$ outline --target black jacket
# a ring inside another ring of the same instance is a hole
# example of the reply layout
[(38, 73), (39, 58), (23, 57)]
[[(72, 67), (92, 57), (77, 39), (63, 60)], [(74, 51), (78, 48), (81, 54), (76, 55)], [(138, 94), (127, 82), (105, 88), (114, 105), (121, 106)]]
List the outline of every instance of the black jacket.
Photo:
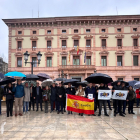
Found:
[(75, 95), (75, 89), (73, 88), (66, 88), (66, 93), (68, 94)]
[[(33, 97), (35, 97), (36, 99), (37, 95), (37, 87), (34, 87), (33, 90)], [(42, 94), (42, 90), (40, 86), (39, 87), (39, 97), (41, 100), (43, 95)]]
[(58, 88), (56, 87), (51, 86), (51, 91), (50, 100), (52, 101), (56, 101), (57, 97)]
[(121, 85), (117, 86), (119, 85), (114, 85), (112, 89), (113, 90), (122, 90), (122, 86)]
[[(65, 90), (64, 87), (58, 87), (57, 97), (57, 101), (63, 101), (64, 99), (65, 94)], [(63, 96), (60, 98), (59, 95)]]
[[(6, 100), (13, 100), (14, 98), (14, 93), (12, 91), (12, 87), (10, 88), (7, 87), (3, 90), (5, 90)], [(8, 92), (11, 91), (11, 93)]]

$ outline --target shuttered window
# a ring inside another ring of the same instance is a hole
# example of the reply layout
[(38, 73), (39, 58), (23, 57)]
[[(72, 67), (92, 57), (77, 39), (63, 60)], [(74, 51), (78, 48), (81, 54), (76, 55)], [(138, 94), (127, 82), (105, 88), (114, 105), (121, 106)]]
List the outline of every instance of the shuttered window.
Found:
[(18, 34), (22, 34), (22, 31), (18, 31)]
[(101, 66), (107, 66), (107, 57), (105, 56), (101, 56)]
[(17, 57), (17, 67), (22, 67), (22, 57)]
[(62, 33), (66, 33), (66, 30), (62, 30)]
[(90, 29), (86, 29), (86, 32), (89, 33), (90, 31)]
[(49, 30), (48, 29), (47, 34), (51, 34), (51, 30)]
[(52, 67), (52, 57), (47, 57), (47, 67)]
[(62, 57), (62, 65), (67, 65), (66, 61), (66, 57)]
[(79, 46), (79, 40), (74, 40), (74, 46)]
[(51, 40), (47, 41), (47, 48), (51, 48), (51, 41), (49, 41)]
[(133, 56), (133, 64), (134, 66), (138, 66), (138, 55), (134, 55), (136, 56)]
[(33, 31), (33, 34), (36, 34), (36, 31)]
[(62, 48), (66, 48), (66, 40), (62, 40)]
[(122, 46), (122, 39), (117, 39), (117, 46)]
[(86, 40), (86, 47), (91, 47), (91, 40)]
[(76, 29), (75, 28), (74, 33), (78, 33), (78, 29)]
[(134, 46), (138, 46), (138, 39), (133, 39), (133, 44)]
[(102, 39), (102, 47), (105, 48), (106, 46), (106, 39)]
[(122, 56), (117, 56), (117, 66), (122, 66)]
[(18, 41), (18, 49), (21, 49), (21, 41)]
[(33, 67), (37, 67), (37, 58), (36, 57), (32, 57)]
[(36, 41), (32, 41), (32, 48), (36, 48)]
[(73, 65), (80, 65), (80, 60), (79, 56), (73, 56)]
[(86, 65), (91, 65), (91, 56), (87, 56), (86, 59)]

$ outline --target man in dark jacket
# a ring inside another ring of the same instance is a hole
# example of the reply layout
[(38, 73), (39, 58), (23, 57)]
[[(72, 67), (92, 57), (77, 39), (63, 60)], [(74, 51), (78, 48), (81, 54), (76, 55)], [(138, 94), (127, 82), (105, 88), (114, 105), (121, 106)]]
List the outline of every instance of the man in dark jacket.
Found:
[[(57, 91), (57, 88), (54, 82), (51, 87), (51, 93), (50, 97), (51, 105), (51, 110), (50, 114), (54, 109), (54, 102), (56, 106)], [(57, 106), (56, 109), (57, 111)]]
[(58, 110), (57, 114), (59, 114), (60, 110), (60, 105), (61, 107), (61, 112), (63, 115), (63, 103), (65, 92), (65, 90), (61, 83), (59, 83), (59, 86), (57, 92), (57, 96), (58, 106)]
[(36, 84), (38, 85), (34, 88), (32, 89), (34, 89), (33, 94), (34, 99), (36, 99), (36, 103), (37, 109), (36, 111), (38, 111), (38, 104), (40, 101), (40, 105), (41, 111), (43, 111), (42, 108), (42, 98), (43, 94), (42, 96), (42, 90), (40, 86), (39, 87), (39, 83)]
[(2, 87), (0, 85), (0, 116), (1, 114), (1, 102), (3, 95), (4, 91)]
[[(120, 116), (126, 117), (122, 114), (121, 105), (122, 107), (122, 102), (123, 101), (114, 99), (114, 116), (116, 116), (118, 107), (120, 108), (120, 113), (119, 111)], [(112, 89), (114, 93), (114, 90), (122, 90), (121, 81), (118, 81), (116, 85), (114, 85)]]
[(33, 112), (34, 110), (34, 98), (33, 97), (34, 93), (32, 92), (34, 92), (34, 88), (33, 84), (31, 84), (30, 91), (30, 97), (29, 108), (29, 112), (31, 110), (31, 106), (33, 106)]

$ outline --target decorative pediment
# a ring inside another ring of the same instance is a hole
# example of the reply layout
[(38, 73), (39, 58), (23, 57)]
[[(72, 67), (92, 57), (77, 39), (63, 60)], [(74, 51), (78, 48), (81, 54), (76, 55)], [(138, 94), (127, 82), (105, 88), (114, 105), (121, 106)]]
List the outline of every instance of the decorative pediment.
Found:
[(29, 39), (32, 40), (38, 40), (38, 37), (34, 36), (33, 36)]
[(47, 56), (51, 56), (55, 54), (51, 52), (47, 52), (43, 55)]
[(36, 57), (37, 55), (37, 53), (35, 52), (33, 52), (31, 53), (30, 54), (31, 57)]
[(64, 51), (59, 54), (64, 56), (65, 54), (65, 56), (69, 54), (65, 51)]
[(14, 56), (18, 57), (22, 57), (24, 55), (20, 52), (18, 52), (14, 54), (16, 55)]
[(52, 36), (49, 36), (45, 37), (45, 40), (53, 40), (53, 37)]
[(68, 36), (61, 36), (60, 39), (68, 39)]
[(99, 37), (101, 38), (108, 38), (108, 35), (104, 34)]
[(83, 38), (88, 39), (92, 39), (94, 37), (91, 35), (87, 35)]
[(120, 34), (119, 34), (114, 37), (116, 38), (124, 38), (124, 35)]
[(87, 51), (86, 54), (86, 56), (91, 56), (92, 54), (92, 52), (91, 51)]
[[(77, 54), (77, 50), (73, 49), (69, 51), (71, 52), (70, 53), (74, 55), (78, 55)], [(83, 52), (83, 50), (79, 49), (79, 53), (78, 53), (80, 56)]]
[(78, 39), (82, 38), (78, 35), (74, 35), (73, 37), (72, 35), (72, 39)]
[(16, 40), (23, 40), (23, 38), (19, 36), (14, 39)]
[(136, 55), (136, 54), (139, 55), (140, 53), (140, 51), (136, 50), (134, 51), (132, 51), (131, 54)]
[(136, 39), (140, 37), (140, 35), (139, 34), (135, 34), (130, 37), (135, 38), (136, 38)]
[(124, 51), (120, 50), (116, 52), (115, 53), (115, 54), (120, 55), (124, 55), (126, 53)]
[(98, 54), (103, 55), (108, 55), (110, 53), (107, 51), (102, 51)]

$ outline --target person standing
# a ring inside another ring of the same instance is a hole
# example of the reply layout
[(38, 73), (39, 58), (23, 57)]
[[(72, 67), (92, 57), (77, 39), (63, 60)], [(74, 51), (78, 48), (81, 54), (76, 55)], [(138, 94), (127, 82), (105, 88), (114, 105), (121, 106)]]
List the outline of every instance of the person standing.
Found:
[[(75, 89), (71, 87), (71, 83), (68, 83), (68, 88), (66, 88), (66, 94), (75, 95)], [(72, 111), (68, 111), (68, 116), (71, 112), (72, 115)]]
[(60, 106), (61, 108), (61, 112), (63, 115), (63, 104), (64, 100), (63, 102), (65, 94), (65, 90), (61, 83), (59, 83), (59, 86), (57, 92), (57, 96), (58, 106), (58, 110), (57, 114), (61, 113), (60, 112)]
[(29, 108), (29, 112), (31, 109), (31, 105), (33, 108), (33, 112), (34, 110), (34, 101), (35, 103), (33, 96), (34, 87), (32, 83), (30, 89), (30, 97)]
[(40, 103), (41, 112), (42, 110), (43, 112), (42, 107), (42, 91), (41, 87), (40, 87), (38, 82), (37, 81), (37, 86), (35, 87), (33, 92), (33, 96), (36, 101), (36, 105), (37, 109), (36, 111), (38, 111), (38, 103)]
[[(136, 89), (136, 93), (139, 97), (140, 95), (140, 88), (138, 89)], [(138, 109), (139, 105), (139, 102), (140, 98), (137, 98), (137, 103), (136, 104)]]
[[(88, 98), (88, 94), (93, 94), (94, 104), (94, 111), (96, 108), (96, 88), (95, 86), (94, 88), (92, 83), (89, 83), (89, 85), (85, 90), (85, 94), (87, 99)], [(95, 116), (97, 115), (93, 114), (91, 115)]]
[(96, 101), (94, 110), (96, 113), (97, 109), (98, 107), (99, 109), (99, 105), (98, 94), (97, 89), (98, 91), (98, 86), (94, 83), (92, 83), (92, 86), (95, 88), (96, 92), (95, 97), (95, 101)]
[[(28, 87), (28, 83), (25, 83), (24, 92), (24, 97), (23, 102), (24, 100), (23, 105), (23, 112), (25, 115), (25, 112), (28, 113), (28, 109), (30, 100), (30, 87)], [(26, 112), (25, 110), (26, 107)]]
[(0, 85), (0, 116), (1, 114), (1, 102), (3, 95), (4, 91), (2, 87)]
[(133, 111), (133, 106), (135, 97), (135, 93), (132, 86), (129, 86), (129, 91), (127, 96), (128, 106), (128, 113), (131, 114), (135, 114)]
[(13, 88), (11, 83), (10, 83), (6, 86), (5, 90), (6, 100), (7, 114), (7, 116), (8, 118), (10, 113), (10, 116), (13, 116), (13, 107), (14, 93), (12, 91)]
[(24, 87), (21, 82), (21, 80), (18, 80), (17, 82), (17, 86), (12, 88), (14, 89), (12, 90), (15, 94), (15, 116), (17, 116), (17, 109), (19, 105), (19, 115), (22, 116), (23, 114), (23, 103), (24, 91)]
[[(103, 103), (104, 108), (104, 112), (105, 116), (110, 116), (107, 114), (106, 105), (107, 100), (99, 100), (99, 112), (98, 116), (101, 116), (102, 105)], [(103, 83), (101, 83), (99, 88), (97, 89), (102, 90), (107, 90), (109, 89), (105, 87)]]
[(54, 109), (54, 102), (56, 106), (56, 111), (57, 109), (56, 99), (57, 97), (57, 88), (54, 82), (51, 87), (51, 94), (50, 98), (51, 104), (51, 112), (49, 113), (52, 113)]
[[(85, 92), (82, 86), (83, 85), (79, 85), (79, 86), (76, 92), (76, 95), (79, 96), (85, 97)], [(83, 116), (83, 113), (79, 113), (79, 115)]]
[(48, 105), (50, 98), (50, 92), (51, 92), (48, 86), (46, 86), (45, 90), (43, 92), (43, 98), (45, 105), (44, 109), (45, 107), (45, 113), (48, 113)]

